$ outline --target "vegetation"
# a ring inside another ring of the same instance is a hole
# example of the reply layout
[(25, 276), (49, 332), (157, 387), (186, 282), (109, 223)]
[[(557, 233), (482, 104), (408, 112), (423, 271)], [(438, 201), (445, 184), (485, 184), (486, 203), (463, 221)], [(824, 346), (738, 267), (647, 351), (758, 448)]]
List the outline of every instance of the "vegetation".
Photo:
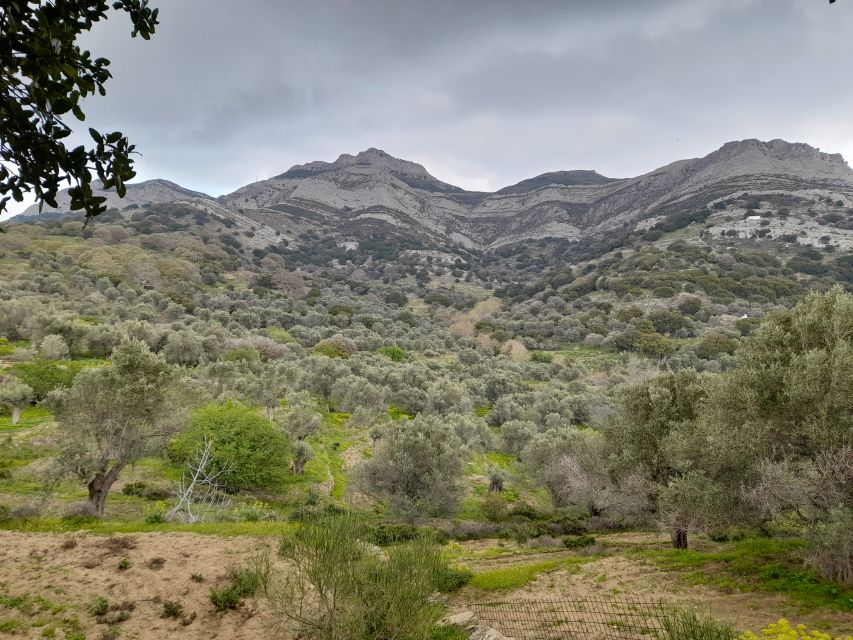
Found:
[(438, 546), (424, 541), (414, 541), (387, 547), (384, 554), (373, 553), (360, 542), (364, 529), (351, 516), (339, 516), (308, 523), (282, 541), (280, 553), (296, 571), (271, 587), (271, 600), (277, 611), (293, 623), (301, 637), (324, 639), (349, 639), (393, 637), (416, 640), (429, 638), (442, 609), (431, 596), (440, 585), (444, 565)]
[[(853, 415), (851, 380), (853, 297), (835, 278), (839, 255), (771, 252), (759, 244), (732, 242), (731, 249), (693, 240), (703, 227), (695, 220), (652, 241), (636, 236), (590, 248), (539, 240), (445, 267), (413, 245), (370, 243), (355, 253), (316, 237), (293, 249), (259, 246), (241, 230), (180, 204), (105, 212), (87, 229), (66, 220), (11, 226), (0, 240), (0, 378), (0, 527), (23, 532), (191, 532), (214, 535), (285, 536), (283, 558), (300, 557), (295, 574), (240, 566), (223, 579), (207, 572), (204, 594), (223, 616), (249, 597), (269, 597), (282, 620), (308, 637), (437, 637), (434, 592), (459, 590), (459, 599), (504, 593), (589, 569), (611, 554), (674, 572), (679, 579), (717, 589), (777, 594), (803, 611), (850, 612)], [(147, 569), (146, 560), (123, 552), (108, 561), (112, 572), (125, 576)], [(666, 531), (674, 548), (619, 542), (649, 530)], [(317, 607), (317, 593), (328, 588), (341, 595), (334, 607)], [(805, 259), (828, 268), (822, 275), (797, 272)]]
[(170, 456), (177, 462), (187, 462), (202, 446), (206, 438), (212, 443), (211, 472), (221, 472), (219, 479), (228, 490), (275, 487), (283, 481), (289, 458), (288, 439), (269, 422), (250, 409), (242, 405), (230, 402), (221, 405), (217, 404), (209, 405), (198, 410), (192, 415), (187, 429), (176, 436), (169, 445)]

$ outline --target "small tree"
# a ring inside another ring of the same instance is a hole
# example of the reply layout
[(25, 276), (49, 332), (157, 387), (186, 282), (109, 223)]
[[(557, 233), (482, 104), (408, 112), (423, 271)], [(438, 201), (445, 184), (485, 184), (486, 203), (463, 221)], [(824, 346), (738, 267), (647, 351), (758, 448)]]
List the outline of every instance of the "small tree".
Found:
[(31, 387), (19, 379), (13, 376), (6, 376), (0, 383), (0, 404), (7, 405), (11, 408), (11, 421), (12, 425), (18, 425), (22, 409), (34, 399), (34, 392)]
[(356, 482), (365, 493), (378, 495), (389, 499), (392, 508), (399, 513), (411, 514), (413, 510), (437, 514), (451, 512), (455, 507), (460, 493), (459, 480), (463, 471), (459, 450), (459, 441), (451, 427), (438, 417), (418, 415), (414, 420), (395, 422), (389, 425), (372, 458), (362, 463), (356, 473)]
[(293, 459), (292, 464), (292, 470), (295, 475), (302, 475), (304, 472), (305, 466), (313, 457), (313, 450), (304, 440), (298, 440), (293, 444), (292, 455)]
[(69, 348), (65, 340), (59, 335), (52, 334), (44, 337), (39, 348), (39, 355), (42, 359), (49, 360), (60, 360), (67, 359), (70, 353)]
[(293, 386), (296, 380), (298, 371), (291, 363), (274, 362), (262, 368), (255, 374), (249, 376), (240, 382), (240, 389), (250, 402), (256, 402), (264, 407), (265, 416), (271, 421), (275, 419), (275, 411), (281, 400)]
[(322, 426), (323, 421), (318, 409), (316, 400), (306, 392), (298, 392), (288, 396), (287, 409), (279, 415), (278, 422), (291, 437), (297, 440), (301, 440), (318, 432)]
[(180, 417), (173, 394), (175, 379), (174, 370), (159, 356), (151, 353), (147, 346), (139, 341), (128, 341), (115, 349), (111, 365), (82, 371), (75, 378), (71, 387), (52, 392), (48, 402), (54, 409), (59, 427), (59, 454), (57, 461), (62, 471), (75, 475), (87, 484), (89, 506), (93, 514), (102, 517), (108, 492), (125, 467), (155, 450), (179, 423)]

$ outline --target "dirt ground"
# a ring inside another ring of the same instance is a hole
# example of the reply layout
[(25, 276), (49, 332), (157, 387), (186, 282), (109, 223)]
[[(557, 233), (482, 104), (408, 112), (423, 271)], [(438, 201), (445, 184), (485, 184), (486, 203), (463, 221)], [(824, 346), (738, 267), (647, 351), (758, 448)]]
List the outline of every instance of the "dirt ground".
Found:
[[(263, 602), (249, 598), (236, 610), (223, 614), (216, 613), (209, 600), (210, 588), (227, 585), (228, 568), (245, 562), (260, 548), (277, 544), (274, 538), (228, 537), (182, 533), (145, 533), (109, 536), (89, 534), (43, 534), (0, 531), (0, 635), (4, 635), (2, 624), (14, 619), (22, 623), (12, 637), (40, 638), (47, 623), (59, 626), (63, 618), (75, 616), (89, 640), (108, 638), (109, 626), (97, 622), (87, 609), (96, 598), (104, 597), (110, 604), (132, 606), (129, 619), (114, 626), (120, 639), (159, 640), (163, 638), (263, 640), (288, 637), (275, 628), (275, 617)], [(782, 617), (837, 634), (853, 630), (853, 615), (836, 612), (802, 614), (784, 598), (766, 594), (731, 592), (686, 583), (676, 574), (661, 570), (645, 560), (618, 554), (619, 548), (661, 544), (653, 534), (626, 534), (608, 537), (607, 544), (614, 553), (576, 567), (545, 572), (524, 587), (509, 593), (484, 593), (467, 587), (451, 598), (452, 609), (464, 609), (474, 600), (581, 598), (600, 595), (631, 596), (644, 600), (658, 600), (703, 611), (741, 627), (755, 630)], [(494, 540), (461, 543), (471, 560), (465, 564), (480, 571), (562, 557), (572, 552), (540, 552), (500, 557), (475, 557), (496, 546)], [(43, 610), (24, 612), (19, 608), (3, 607), (3, 596), (39, 596), (66, 609), (48, 613)], [(186, 616), (196, 615), (187, 625), (177, 619), (161, 618), (164, 601), (180, 602)], [(126, 557), (131, 567), (121, 570), (118, 565)], [(58, 629), (55, 637), (60, 640), (67, 637)], [(280, 563), (275, 570), (286, 571)]]
[[(107, 536), (83, 534), (36, 534), (0, 531), (0, 579), (8, 596), (40, 596), (53, 603), (67, 607), (66, 611), (50, 616), (40, 612), (27, 616), (18, 610), (0, 607), (0, 621), (20, 620), (29, 625), (38, 624), (46, 618), (56, 622), (75, 615), (89, 640), (98, 640), (110, 627), (98, 623), (87, 609), (96, 598), (103, 597), (111, 604), (131, 603), (130, 618), (116, 626), (122, 639), (159, 640), (163, 638), (256, 640), (280, 637), (275, 631), (272, 616), (262, 603), (249, 598), (238, 610), (217, 614), (209, 600), (209, 589), (227, 584), (227, 569), (247, 560), (259, 546), (274, 542), (245, 537), (222, 537), (180, 533)], [(188, 625), (177, 619), (160, 618), (165, 601), (179, 602), (187, 616), (197, 615)], [(44, 626), (16, 630), (15, 637), (41, 638)], [(130, 561), (130, 568), (121, 571), (119, 564), (124, 557)], [(193, 573), (203, 578), (200, 583), (192, 579)], [(56, 638), (63, 638), (62, 630), (57, 630)]]

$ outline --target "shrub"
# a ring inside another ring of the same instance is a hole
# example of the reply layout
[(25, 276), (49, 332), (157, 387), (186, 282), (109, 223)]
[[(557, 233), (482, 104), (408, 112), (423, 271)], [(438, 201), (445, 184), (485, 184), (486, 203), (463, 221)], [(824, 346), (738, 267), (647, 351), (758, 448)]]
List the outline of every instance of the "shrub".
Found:
[(842, 584), (853, 585), (853, 537), (851, 533), (853, 529), (853, 510), (845, 508), (836, 508), (830, 512), (827, 521), (815, 525), (809, 533), (810, 544), (805, 553), (806, 563), (828, 578)]
[(172, 441), (169, 448), (170, 457), (179, 462), (190, 460), (194, 453), (202, 448), (206, 437), (213, 442), (211, 472), (223, 471), (218, 479), (229, 490), (265, 488), (279, 486), (284, 480), (288, 463), (288, 439), (275, 425), (241, 404), (228, 402), (224, 404), (211, 404), (195, 412), (187, 430), (177, 435)]
[(315, 353), (329, 357), (336, 358), (348, 358), (355, 353), (357, 349), (354, 342), (340, 334), (336, 335), (318, 342), (314, 349)]
[(245, 566), (232, 568), (229, 573), (229, 584), (225, 587), (210, 590), (209, 598), (217, 612), (222, 612), (237, 608), (244, 598), (253, 596), (260, 591), (266, 590), (271, 576), (271, 561), (268, 553), (263, 551), (255, 554)]
[(399, 346), (383, 346), (376, 351), (378, 353), (387, 357), (396, 362), (403, 362), (407, 360), (408, 356), (407, 352)]
[(124, 495), (142, 497), (147, 487), (146, 483), (142, 482), (133, 482), (125, 484), (122, 488), (122, 494)]
[(534, 351), (530, 353), (532, 362), (546, 363), (550, 363), (553, 361), (554, 355), (553, 353), (540, 351)]
[(163, 602), (162, 609), (160, 616), (162, 618), (179, 618), (183, 616), (184, 610), (183, 606), (180, 602), (168, 600)]
[(70, 386), (78, 373), (91, 364), (84, 361), (35, 361), (33, 362), (24, 362), (13, 365), (12, 372), (25, 383), (33, 389), (36, 401), (45, 399), (50, 392), (57, 388)]
[(662, 618), (661, 623), (663, 628), (658, 636), (659, 640), (733, 640), (735, 636), (735, 630), (731, 625), (706, 617), (700, 616), (693, 611), (683, 610), (673, 610)]
[(344, 638), (351, 640), (371, 640), (377, 638), (427, 638), (441, 611), (441, 605), (434, 600), (433, 593), (442, 586), (453, 588), (463, 577), (449, 573), (438, 546), (418, 540), (389, 547), (381, 555), (373, 552), (358, 541), (364, 534), (363, 526), (352, 516), (341, 516), (308, 523), (282, 540), (280, 554), (296, 569), (280, 584), (270, 590), (274, 609), (297, 626), (300, 637), (321, 640)]
[(596, 540), (594, 536), (583, 534), (585, 535), (581, 535), (568, 537), (563, 540), (563, 543), (566, 548), (573, 549), (577, 549), (587, 547), (595, 544)]
[(106, 598), (98, 596), (94, 599), (87, 608), (88, 613), (94, 617), (105, 615), (109, 610), (109, 604)]
[(454, 592), (458, 590), (469, 582), (474, 575), (471, 571), (462, 567), (454, 567), (446, 566), (439, 572), (438, 581), (438, 590), (447, 593)]

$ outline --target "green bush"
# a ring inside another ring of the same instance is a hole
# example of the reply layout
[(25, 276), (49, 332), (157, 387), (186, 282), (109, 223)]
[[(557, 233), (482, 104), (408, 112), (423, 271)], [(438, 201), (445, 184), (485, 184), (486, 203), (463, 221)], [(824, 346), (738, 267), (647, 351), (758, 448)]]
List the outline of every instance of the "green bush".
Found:
[(595, 544), (596, 540), (594, 536), (584, 534), (575, 536), (568, 537), (563, 540), (563, 543), (566, 548), (573, 549), (577, 549), (587, 547)]
[(126, 484), (122, 488), (122, 494), (124, 495), (142, 497), (144, 493), (147, 488), (147, 484), (143, 482), (131, 482)]
[(474, 574), (466, 568), (446, 566), (439, 572), (438, 583), (438, 590), (447, 593), (454, 592), (469, 583)]
[(408, 354), (403, 348), (396, 346), (384, 346), (378, 349), (377, 353), (384, 355), (395, 362), (405, 362), (408, 358)]
[(52, 390), (62, 387), (69, 387), (78, 373), (82, 370), (94, 364), (90, 361), (55, 361), (41, 360), (39, 361), (17, 363), (10, 368), (16, 376), (33, 389), (36, 400), (44, 400)]
[(374, 553), (358, 541), (365, 535), (364, 526), (351, 515), (308, 522), (282, 540), (280, 554), (300, 570), (293, 579), (286, 579), (281, 586), (270, 590), (273, 608), (298, 626), (298, 636), (309, 639), (324, 640), (343, 638), (350, 640), (373, 640), (377, 638), (427, 639), (441, 612), (441, 606), (432, 596), (442, 586), (452, 588), (461, 582), (464, 576), (449, 573), (438, 546), (418, 540), (388, 547), (383, 554)]
[(96, 617), (105, 615), (109, 610), (109, 604), (106, 598), (102, 597), (96, 597), (90, 604), (87, 609), (90, 615)]
[(387, 546), (415, 540), (422, 540), (445, 545), (447, 541), (446, 533), (438, 529), (427, 527), (417, 527), (413, 525), (392, 523), (384, 523), (368, 527), (364, 536), (365, 540), (378, 546)]
[(217, 612), (222, 612), (237, 608), (244, 598), (253, 596), (260, 591), (265, 590), (270, 579), (271, 565), (268, 553), (258, 553), (243, 567), (232, 568), (229, 575), (229, 584), (219, 589), (211, 589), (209, 598)]
[(532, 362), (546, 363), (550, 363), (553, 361), (554, 355), (553, 353), (540, 351), (534, 351), (530, 354)]
[(659, 640), (733, 640), (737, 635), (734, 628), (729, 624), (706, 617), (700, 616), (692, 611), (675, 609), (662, 618), (661, 623), (663, 628), (658, 635)]
[(251, 409), (237, 403), (228, 402), (224, 404), (211, 404), (195, 412), (186, 431), (178, 434), (172, 441), (169, 448), (169, 454), (172, 459), (181, 463), (191, 460), (204, 445), (205, 438), (212, 440), (212, 470), (224, 470), (218, 479), (230, 490), (268, 488), (280, 486), (287, 475), (289, 443), (285, 435), (270, 422)]

